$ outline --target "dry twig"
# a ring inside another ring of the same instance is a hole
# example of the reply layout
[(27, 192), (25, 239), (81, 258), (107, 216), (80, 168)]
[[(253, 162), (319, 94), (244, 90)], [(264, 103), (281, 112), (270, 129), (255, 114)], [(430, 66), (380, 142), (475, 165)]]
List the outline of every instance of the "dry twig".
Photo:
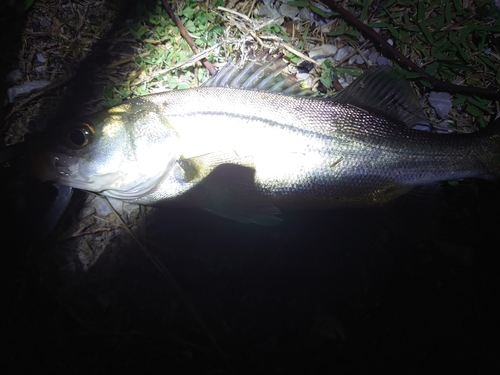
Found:
[[(161, 0), (167, 12), (171, 18), (177, 26), (181, 35), (187, 42), (192, 50), (195, 54), (199, 54), (199, 50), (191, 37), (188, 32), (183, 25), (181, 21), (178, 16), (174, 13), (172, 9), (166, 0)], [(205, 67), (210, 73), (212, 76), (216, 74), (217, 70), (215, 68), (206, 58), (203, 58), (200, 60)]]

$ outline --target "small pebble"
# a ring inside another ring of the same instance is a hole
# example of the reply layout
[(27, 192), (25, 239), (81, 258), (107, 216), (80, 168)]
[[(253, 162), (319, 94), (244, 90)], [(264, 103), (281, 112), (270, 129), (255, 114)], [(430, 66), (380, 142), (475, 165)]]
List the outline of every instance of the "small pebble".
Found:
[(430, 105), (434, 108), (438, 116), (442, 118), (446, 116), (452, 108), (451, 95), (445, 92), (436, 92), (432, 91), (429, 96), (428, 100)]
[(363, 57), (359, 54), (357, 56), (356, 54), (355, 63), (359, 65), (360, 65), (364, 63), (364, 61)]
[(52, 26), (53, 22), (51, 18), (39, 17), (38, 20), (39, 24), (40, 22), (40, 27), (45, 29), (53, 27)]
[(348, 55), (348, 53), (345, 48), (340, 48), (337, 52), (335, 56), (335, 60), (338, 61), (342, 60), (344, 57)]
[(375, 51), (371, 53), (370, 54), (368, 58), (368, 59), (372, 64), (376, 64), (379, 57), (380, 56), (378, 52)]
[(325, 34), (331, 32), (332, 30), (332, 23), (330, 23), (332, 22), (328, 23), (324, 25), (320, 26), (320, 32)]
[(336, 61), (340, 61), (346, 57), (351, 51), (352, 49), (349, 48), (349, 46), (346, 46), (339, 49), (338, 50), (334, 58)]
[(320, 58), (332, 57), (336, 55), (338, 48), (334, 45), (319, 45), (321, 46), (314, 47), (309, 53), (309, 57), (316, 60)]
[(5, 81), (8, 83), (13, 83), (19, 81), (24, 77), (19, 69), (16, 69), (11, 71), (7, 74)]
[(309, 78), (309, 73), (298, 73), (297, 72), (296, 77), (299, 81), (301, 81), (305, 80)]
[(348, 87), (349, 85), (349, 84), (346, 80), (346, 78), (349, 76), (344, 74), (342, 75), (340, 75), (338, 79), (339, 84), (344, 88)]
[(448, 119), (447, 119), (437, 124), (436, 129), (439, 134), (440, 133), (445, 133), (447, 134), (452, 133), (455, 131), (449, 126), (453, 125), (453, 121)]
[(298, 16), (300, 20), (305, 22), (309, 22), (314, 18), (314, 14), (313, 13), (309, 8), (305, 7), (299, 10)]
[(429, 132), (430, 130), (429, 126), (427, 125), (422, 124), (418, 124), (414, 126), (413, 127), (412, 129), (421, 131), (425, 131)]
[(293, 19), (298, 15), (299, 11), (299, 10), (297, 7), (288, 5), (289, 4), (282, 4), (280, 8), (279, 9), (282, 15), (290, 18)]
[(284, 17), (276, 10), (268, 5), (264, 4), (260, 6), (259, 11), (259, 15), (262, 17), (266, 17), (274, 20), (274, 23), (278, 25), (282, 25), (284, 21)]
[(46, 60), (42, 53), (37, 53), (36, 55), (37, 61), (41, 63), (45, 63), (46, 61)]
[(10, 103), (12, 103), (21, 97), (35, 91), (42, 89), (52, 83), (50, 81), (42, 80), (37, 81), (32, 81), (24, 83), (23, 84), (14, 86), (8, 89), (7, 92)]
[(383, 56), (379, 56), (377, 60), (377, 64), (380, 66), (383, 66), (390, 65), (390, 60), (386, 58)]

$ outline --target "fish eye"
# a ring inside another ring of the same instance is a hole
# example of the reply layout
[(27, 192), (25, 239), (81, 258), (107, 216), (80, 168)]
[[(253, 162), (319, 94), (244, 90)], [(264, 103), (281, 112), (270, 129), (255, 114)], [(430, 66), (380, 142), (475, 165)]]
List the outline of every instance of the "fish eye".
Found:
[(73, 149), (80, 149), (88, 145), (92, 141), (94, 132), (91, 126), (85, 123), (76, 123), (67, 134), (66, 142), (67, 146)]

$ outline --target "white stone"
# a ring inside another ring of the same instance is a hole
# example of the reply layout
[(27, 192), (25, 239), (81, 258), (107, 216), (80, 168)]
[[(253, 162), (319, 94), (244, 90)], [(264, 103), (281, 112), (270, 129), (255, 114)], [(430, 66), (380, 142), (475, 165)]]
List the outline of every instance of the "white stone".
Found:
[(309, 78), (309, 73), (298, 73), (297, 72), (296, 77), (299, 81), (301, 81), (305, 80)]
[(383, 66), (390, 65), (390, 60), (386, 58), (383, 56), (379, 56), (377, 60), (377, 64), (380, 66)]
[(339, 48), (335, 56), (335, 60), (338, 61), (339, 61), (345, 58), (349, 53), (348, 49), (345, 47)]
[(316, 60), (316, 59), (321, 58), (332, 57), (337, 54), (338, 48), (334, 45), (330, 45), (326, 44), (328, 45), (322, 45), (315, 47), (310, 51), (309, 52), (309, 57)]
[(299, 11), (299, 10), (297, 7), (288, 5), (289, 4), (282, 4), (280, 8), (279, 9), (282, 15), (290, 18), (293, 19), (298, 15)]
[(432, 91), (429, 96), (428, 100), (430, 105), (434, 108), (438, 116), (442, 118), (448, 114), (452, 107), (451, 95), (446, 92), (436, 92)]
[(284, 17), (275, 9), (267, 5), (264, 4), (260, 6), (259, 11), (259, 15), (262, 17), (266, 17), (272, 19), (274, 23), (279, 25), (283, 24), (284, 20)]
[(369, 54), (368, 59), (372, 64), (376, 64), (379, 57), (380, 56), (378, 52), (375, 51)]
[(305, 8), (300, 9), (298, 16), (301, 21), (308, 22), (312, 22), (314, 18), (313, 13), (309, 8), (303, 7)]
[(8, 96), (11, 103), (20, 97), (28, 94), (35, 91), (42, 89), (51, 84), (51, 81), (42, 80), (37, 81), (33, 81), (27, 82), (23, 84), (11, 87), (7, 90)]
[(364, 63), (364, 61), (363, 57), (359, 54), (357, 55), (356, 56), (355, 63), (359, 65)]

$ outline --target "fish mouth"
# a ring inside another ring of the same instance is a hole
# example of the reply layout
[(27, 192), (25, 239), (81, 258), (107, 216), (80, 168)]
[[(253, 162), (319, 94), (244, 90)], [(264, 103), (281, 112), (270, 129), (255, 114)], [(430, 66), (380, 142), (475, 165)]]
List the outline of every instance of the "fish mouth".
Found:
[[(34, 166), (35, 172), (41, 181), (48, 181), (59, 182), (65, 184), (69, 184), (69, 182), (76, 181), (91, 183), (90, 179), (83, 176), (79, 173), (79, 158), (59, 153), (50, 152), (46, 152), (38, 155), (34, 160)], [(72, 185), (70, 186), (77, 187)]]
[(59, 175), (67, 177), (71, 177), (78, 173), (77, 167), (79, 162), (74, 158), (70, 156), (63, 157), (54, 155), (52, 159), (54, 168), (58, 171)]
[[(96, 181), (82, 171), (82, 167), (85, 162), (85, 159), (60, 153), (52, 152), (45, 152), (37, 156), (34, 161), (34, 166), (35, 172), (41, 181), (46, 181), (57, 182), (75, 188), (86, 190), (99, 191), (99, 186), (96, 186)], [(107, 177), (111, 180), (114, 176), (105, 176)]]
[(99, 174), (93, 173), (89, 168), (87, 159), (61, 153), (53, 152), (43, 152), (33, 159), (34, 169), (38, 177), (42, 182), (46, 181), (55, 182), (68, 186), (79, 189), (101, 193), (107, 196), (119, 199), (128, 200), (136, 199), (148, 194), (155, 189), (165, 172), (163, 171), (158, 175), (148, 179), (132, 178), (131, 181), (127, 181), (127, 173), (123, 173), (126, 168), (119, 169), (115, 172), (110, 172)]

